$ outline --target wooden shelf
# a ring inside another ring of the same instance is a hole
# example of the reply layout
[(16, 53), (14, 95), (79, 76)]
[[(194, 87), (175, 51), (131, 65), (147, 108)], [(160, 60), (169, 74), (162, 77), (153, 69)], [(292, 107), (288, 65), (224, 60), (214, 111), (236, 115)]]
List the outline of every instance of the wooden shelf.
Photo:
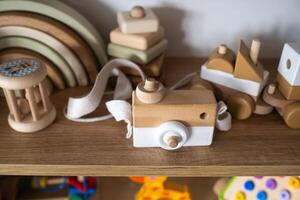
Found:
[[(294, 175), (300, 173), (300, 130), (294, 130), (286, 127), (281, 117), (275, 112), (267, 116), (254, 116), (250, 119), (245, 121), (234, 120), (232, 130), (226, 133), (215, 132), (213, 144), (208, 147), (187, 147), (174, 152), (165, 151), (159, 148), (148, 148), (140, 149), (132, 147), (132, 140), (125, 139), (126, 123), (111, 120), (94, 123), (75, 123), (64, 118), (62, 111), (68, 96), (81, 95), (87, 92), (89, 88), (75, 88), (56, 93), (51, 97), (58, 111), (58, 115), (55, 124), (44, 130), (37, 133), (23, 134), (17, 133), (8, 127), (7, 120), (7, 106), (3, 99), (0, 103), (0, 174), (5, 175), (74, 175), (107, 176), (150, 175), (189, 176), (221, 176), (244, 175)], [(188, 73), (198, 70), (204, 60), (198, 59), (166, 59), (165, 68), (167, 74), (166, 85), (170, 85)], [(264, 62), (274, 74), (276, 67), (276, 60), (264, 60)], [(103, 110), (103, 105), (99, 110)]]

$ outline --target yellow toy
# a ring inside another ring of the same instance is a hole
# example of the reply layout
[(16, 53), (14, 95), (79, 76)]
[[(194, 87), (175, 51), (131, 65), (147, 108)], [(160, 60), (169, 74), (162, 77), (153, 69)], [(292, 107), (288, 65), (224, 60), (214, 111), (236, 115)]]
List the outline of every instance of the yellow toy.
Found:
[(190, 194), (188, 188), (188, 186), (184, 185), (185, 186), (173, 184), (175, 183), (166, 182), (167, 178), (168, 177), (162, 176), (153, 177), (155, 176), (144, 177), (144, 183), (143, 185), (137, 194), (135, 198), (135, 200), (191, 200)]

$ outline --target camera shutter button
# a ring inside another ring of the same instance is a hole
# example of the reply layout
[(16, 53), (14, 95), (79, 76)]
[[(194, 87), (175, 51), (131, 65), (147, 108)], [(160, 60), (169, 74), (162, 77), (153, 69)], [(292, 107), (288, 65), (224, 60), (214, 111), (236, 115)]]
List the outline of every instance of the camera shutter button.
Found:
[(175, 148), (178, 146), (179, 142), (179, 138), (176, 136), (172, 136), (167, 139), (167, 144), (170, 146), (168, 147)]
[(158, 142), (160, 147), (167, 150), (175, 150), (180, 148), (185, 144), (188, 139), (189, 133), (187, 128), (181, 123), (177, 121), (169, 121), (165, 122), (158, 127)]

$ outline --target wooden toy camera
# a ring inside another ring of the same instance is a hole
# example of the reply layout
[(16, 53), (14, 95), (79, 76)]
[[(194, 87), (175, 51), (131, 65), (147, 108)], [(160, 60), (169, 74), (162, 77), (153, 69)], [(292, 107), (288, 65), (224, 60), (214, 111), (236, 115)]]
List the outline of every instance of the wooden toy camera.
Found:
[(288, 43), (284, 45), (284, 46), (278, 68), (278, 73), (276, 83), (271, 84), (265, 89), (263, 97), (265, 101), (276, 108), (279, 113), (283, 118), (286, 124), (291, 128), (300, 128), (300, 66), (300, 45), (296, 43)]
[(49, 99), (45, 81), (47, 73), (46, 67), (43, 64), (36, 60), (30, 59), (17, 59), (2, 65), (0, 65), (0, 87), (2, 87), (6, 98), (10, 113), (8, 117), (8, 121), (10, 126), (17, 131), (22, 132), (34, 132), (43, 129), (52, 123), (56, 116), (56, 111)]
[(171, 90), (165, 89), (161, 83), (153, 79), (148, 79), (138, 84), (136, 91), (133, 92), (132, 99), (133, 143), (135, 147), (160, 147), (164, 149), (171, 150), (177, 149), (183, 146), (201, 146), (210, 145), (212, 142), (216, 118), (217, 106), (216, 100), (212, 91), (208, 90), (195, 91), (191, 90)]

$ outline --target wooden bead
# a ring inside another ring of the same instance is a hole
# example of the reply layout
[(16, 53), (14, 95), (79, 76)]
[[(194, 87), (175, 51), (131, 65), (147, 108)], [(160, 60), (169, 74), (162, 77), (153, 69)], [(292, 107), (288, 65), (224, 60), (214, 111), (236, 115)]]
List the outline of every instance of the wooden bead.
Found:
[(244, 120), (250, 117), (252, 114), (255, 108), (255, 104), (253, 99), (250, 96), (243, 93), (237, 93), (231, 96), (230, 97), (227, 103), (228, 105), (229, 111), (232, 115), (233, 117), (237, 119)]
[(270, 94), (271, 95), (275, 93), (276, 89), (276, 85), (274, 84), (270, 84), (268, 87), (267, 91), (269, 95)]
[(223, 44), (219, 46), (218, 51), (219, 54), (224, 55), (227, 53), (227, 46)]
[(153, 92), (157, 90), (159, 86), (159, 82), (154, 79), (150, 78), (149, 78), (145, 80), (144, 89), (150, 92)]
[(261, 45), (261, 42), (257, 39), (256, 39), (252, 41), (250, 52), (250, 57), (254, 64), (257, 64), (259, 54)]
[(235, 57), (236, 59), (235, 53), (225, 45), (221, 45), (213, 51), (210, 55), (208, 59), (207, 66), (210, 69), (212, 69), (229, 73), (233, 73), (234, 69)]
[(134, 6), (131, 10), (130, 15), (132, 18), (136, 18), (139, 19), (144, 17), (145, 15), (145, 11), (143, 7), (141, 6)]

